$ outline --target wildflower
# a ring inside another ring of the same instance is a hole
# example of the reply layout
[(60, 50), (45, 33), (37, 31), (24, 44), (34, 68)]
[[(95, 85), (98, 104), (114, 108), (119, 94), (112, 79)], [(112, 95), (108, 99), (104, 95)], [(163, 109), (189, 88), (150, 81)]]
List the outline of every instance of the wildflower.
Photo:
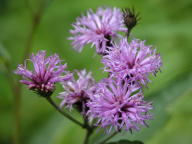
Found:
[(162, 64), (160, 54), (156, 53), (156, 50), (154, 49), (150, 46), (145, 45), (145, 41), (142, 41), (135, 39), (128, 43), (126, 38), (123, 38), (118, 45), (114, 45), (114, 47), (109, 51), (107, 55), (104, 56), (102, 62), (104, 63), (105, 67), (104, 71), (110, 72), (111, 76), (118, 77), (128, 80), (130, 82), (138, 82), (144, 85), (145, 85), (149, 82), (149, 78), (148, 77), (151, 72), (155, 76)]
[(61, 107), (64, 106), (70, 109), (72, 109), (73, 106), (75, 106), (79, 111), (84, 113), (85, 110), (86, 112), (86, 105), (85, 105), (89, 99), (90, 95), (91, 95), (94, 93), (94, 89), (95, 81), (91, 75), (91, 72), (88, 72), (87, 74), (86, 70), (82, 70), (78, 72), (77, 71), (78, 78), (76, 81), (73, 77), (70, 81), (63, 82), (63, 87), (65, 91), (59, 94), (61, 95), (57, 96), (61, 99), (62, 99), (62, 101), (60, 105)]
[[(55, 83), (58, 82), (62, 82), (70, 79), (71, 78), (71, 74), (67, 73), (65, 70), (67, 66), (66, 64), (62, 65), (58, 55), (56, 54), (53, 55), (46, 58), (46, 51), (39, 51), (36, 55), (32, 54), (30, 59), (28, 60), (32, 62), (34, 70), (31, 70), (27, 69), (27, 61), (25, 61), (24, 65), (22, 64), (20, 64), (15, 72), (17, 74), (22, 76), (24, 80), (20, 80), (20, 82), (26, 85), (28, 85), (29, 89), (30, 89), (36, 92), (40, 95), (45, 97), (50, 96), (53, 92), (55, 88)], [(61, 75), (64, 74), (66, 75)]]
[(110, 79), (104, 83), (99, 83), (98, 89), (96, 93), (92, 96), (90, 102), (87, 104), (89, 108), (88, 114), (92, 117), (98, 119), (97, 125), (103, 128), (107, 128), (108, 132), (110, 132), (112, 128), (115, 128), (115, 130), (119, 131), (122, 129), (128, 130), (132, 131), (133, 129), (138, 130), (139, 130), (139, 125), (147, 125), (145, 121), (149, 119), (151, 119), (151, 115), (148, 114), (148, 110), (152, 109), (151, 103), (149, 103), (143, 100), (143, 95), (140, 90), (138, 93), (132, 93), (135, 92), (136, 88), (132, 86), (128, 86), (128, 83), (122, 84), (120, 81), (118, 82), (114, 80)]
[(116, 34), (121, 31), (127, 31), (127, 30), (124, 26), (123, 18), (122, 13), (119, 8), (99, 8), (95, 13), (91, 10), (88, 11), (86, 16), (83, 16), (77, 19), (76, 23), (73, 24), (74, 30), (69, 31), (74, 35), (68, 39), (73, 40), (72, 44), (77, 51), (81, 52), (84, 46), (89, 43), (96, 47), (96, 52), (99, 54), (104, 54), (107, 46), (111, 46), (111, 40), (120, 35)]

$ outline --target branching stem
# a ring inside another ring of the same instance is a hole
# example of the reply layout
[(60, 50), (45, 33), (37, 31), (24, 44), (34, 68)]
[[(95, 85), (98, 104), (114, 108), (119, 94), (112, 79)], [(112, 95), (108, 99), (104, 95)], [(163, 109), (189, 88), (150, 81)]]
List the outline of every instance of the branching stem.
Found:
[(50, 96), (48, 97), (46, 97), (46, 98), (51, 105), (59, 112), (65, 117), (78, 125), (83, 128), (85, 128), (85, 126), (80, 122), (75, 119), (65, 112), (60, 109), (51, 98)]

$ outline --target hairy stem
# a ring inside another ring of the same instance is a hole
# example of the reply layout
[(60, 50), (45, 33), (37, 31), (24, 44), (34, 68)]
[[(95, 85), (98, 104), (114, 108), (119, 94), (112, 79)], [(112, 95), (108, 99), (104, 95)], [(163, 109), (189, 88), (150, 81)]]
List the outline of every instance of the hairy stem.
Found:
[(75, 123), (83, 128), (85, 128), (85, 126), (80, 122), (75, 119), (68, 114), (61, 110), (54, 102), (51, 98), (50, 96), (48, 97), (46, 97), (46, 98), (51, 105), (59, 112), (68, 119)]
[(100, 144), (104, 144), (109, 140), (119, 133), (119, 132), (116, 131), (113, 133), (108, 137), (99, 143)]

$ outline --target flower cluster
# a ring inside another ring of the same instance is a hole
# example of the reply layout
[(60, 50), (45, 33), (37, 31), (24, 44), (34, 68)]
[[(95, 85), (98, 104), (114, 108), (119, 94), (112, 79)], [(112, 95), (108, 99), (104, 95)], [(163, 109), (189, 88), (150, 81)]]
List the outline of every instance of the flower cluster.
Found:
[[(76, 50), (81, 51), (84, 45), (90, 43), (96, 47), (96, 52), (102, 56), (102, 62), (104, 65), (104, 71), (109, 73), (109, 77), (103, 80), (95, 85), (96, 89), (95, 93), (90, 95), (90, 99), (87, 103), (88, 109), (87, 113), (90, 119), (98, 119), (96, 125), (105, 128), (109, 128), (109, 130), (114, 127), (117, 131), (123, 128), (126, 130), (139, 129), (138, 124), (147, 125), (145, 121), (152, 117), (147, 113), (152, 108), (151, 103), (145, 102), (141, 87), (144, 85), (147, 86), (147, 83), (150, 82), (149, 77), (150, 74), (156, 75), (162, 64), (160, 56), (152, 46), (145, 45), (145, 41), (134, 39), (128, 42), (128, 39), (131, 29), (136, 26), (138, 19), (139, 21), (138, 14), (135, 14), (134, 10), (126, 9), (122, 12), (116, 8), (113, 9), (109, 8), (99, 8), (94, 14), (92, 10), (89, 11), (87, 15), (77, 19), (77, 22), (73, 26), (75, 30), (71, 30), (73, 37), (69, 38), (74, 41), (72, 43)], [(127, 37), (121, 36), (118, 31), (125, 32)]]
[[(146, 45), (144, 41), (135, 38), (128, 42), (130, 31), (136, 26), (138, 18), (129, 8), (123, 12), (117, 8), (99, 8), (95, 14), (93, 10), (88, 11), (86, 16), (79, 17), (73, 25), (74, 29), (70, 31), (73, 36), (68, 39), (72, 40), (72, 44), (75, 49), (80, 52), (86, 44), (91, 44), (92, 47), (95, 46), (97, 54), (102, 56), (101, 61), (104, 65), (103, 70), (108, 73), (108, 77), (101, 80), (100, 82), (96, 83), (90, 72), (85, 70), (77, 71), (73, 74), (66, 71), (66, 64), (62, 65), (58, 55), (55, 55), (45, 58), (46, 51), (39, 51), (35, 56), (33, 53), (29, 60), (33, 63), (34, 70), (28, 70), (26, 67), (26, 61), (24, 65), (19, 65), (16, 74), (23, 76), (22, 83), (28, 85), (29, 89), (33, 90), (42, 96), (46, 97), (51, 95), (55, 88), (55, 83), (58, 82), (63, 86), (64, 91), (60, 93), (58, 97), (61, 101), (60, 107), (64, 107), (70, 110), (75, 109), (82, 114), (85, 120), (90, 120), (90, 122), (84, 122), (88, 124), (94, 121), (94, 125), (104, 128), (109, 132), (113, 129), (120, 132), (122, 129), (131, 131), (139, 129), (140, 125), (147, 125), (147, 121), (153, 117), (148, 113), (152, 108), (151, 102), (146, 102), (144, 99), (144, 95), (142, 90), (143, 86), (147, 86), (149, 81), (149, 74), (156, 75), (162, 65), (160, 54), (151, 46)], [(124, 35), (120, 34), (124, 31)]]

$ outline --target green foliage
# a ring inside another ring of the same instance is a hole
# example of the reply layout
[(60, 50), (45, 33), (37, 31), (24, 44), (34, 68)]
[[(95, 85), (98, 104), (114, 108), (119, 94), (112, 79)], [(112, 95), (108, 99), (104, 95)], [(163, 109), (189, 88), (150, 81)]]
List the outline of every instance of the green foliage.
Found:
[[(32, 53), (42, 49), (47, 50), (49, 54), (54, 53), (58, 53), (68, 64), (70, 70), (86, 68), (93, 71), (94, 77), (98, 80), (105, 76), (100, 68), (102, 67), (99, 56), (94, 56), (94, 47), (92, 50), (87, 46), (80, 55), (72, 49), (70, 43), (66, 38), (70, 36), (69, 30), (76, 17), (90, 8), (96, 9), (99, 6), (114, 6), (122, 8), (129, 6), (133, 6), (139, 11), (142, 18), (139, 24), (133, 30), (131, 36), (147, 40), (148, 44), (154, 45), (161, 54), (163, 61), (162, 73), (158, 73), (157, 77), (151, 79), (153, 82), (149, 85), (149, 89), (144, 90), (147, 100), (152, 100), (155, 108), (152, 112), (155, 118), (149, 122), (149, 128), (142, 127), (141, 131), (132, 133), (124, 132), (111, 139), (111, 144), (115, 141), (120, 142), (121, 139), (133, 141), (138, 140), (142, 141), (146, 144), (191, 144), (192, 140), (191, 136), (192, 130), (192, 119), (191, 114), (192, 107), (191, 102), (192, 94), (192, 61), (191, 57), (192, 51), (192, 40), (191, 42), (192, 32), (191, 25), (192, 21), (191, 16), (192, 4), (191, 0), (150, 0), (146, 1), (124, 0), (80, 0), (66, 0), (52, 1), (48, 0), (48, 4), (46, 6), (40, 24), (36, 29), (32, 44)], [(43, 99), (37, 96), (32, 92), (27, 90), (24, 85), (22, 96), (21, 116), (22, 132), (22, 144), (81, 144), (85, 135), (85, 131), (64, 118), (59, 114)], [(29, 34), (32, 22), (31, 13), (24, 0), (10, 1), (0, 1), (0, 44), (0, 64), (10, 60), (11, 73), (21, 61)], [(0, 83), (1, 87), (0, 92), (0, 143), (5, 144), (12, 144), (13, 114), (14, 100), (7, 75), (1, 71), (3, 65), (0, 65)], [(99, 131), (91, 137), (91, 143), (97, 143), (101, 137), (103, 139), (107, 136), (102, 133), (104, 131)], [(29, 0), (32, 11), (36, 11), (39, 5), (39, 0)], [(59, 87), (54, 94), (54, 98), (62, 89)], [(78, 114), (72, 112), (75, 117), (81, 120)]]

